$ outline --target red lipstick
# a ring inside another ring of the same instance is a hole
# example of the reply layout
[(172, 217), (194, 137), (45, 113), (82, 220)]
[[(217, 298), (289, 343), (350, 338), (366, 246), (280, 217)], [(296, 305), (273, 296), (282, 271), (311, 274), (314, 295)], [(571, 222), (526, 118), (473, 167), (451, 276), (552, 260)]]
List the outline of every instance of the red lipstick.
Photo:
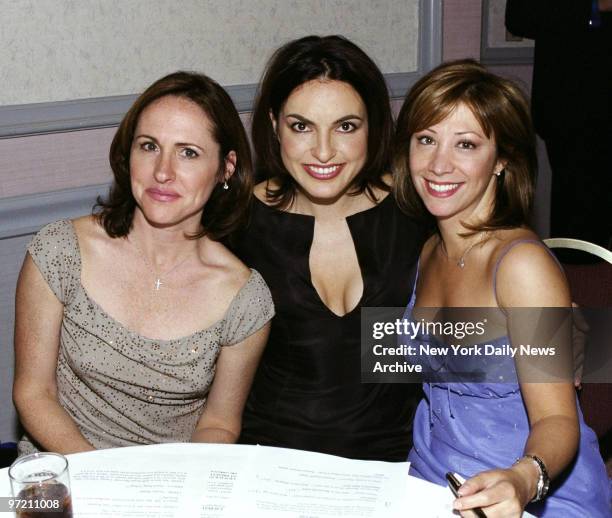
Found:
[(453, 195), (459, 190), (463, 183), (443, 182), (435, 182), (423, 179), (427, 192), (432, 196), (438, 198), (445, 198), (449, 197)]
[(344, 167), (344, 163), (340, 164), (331, 164), (327, 165), (313, 164), (302, 164), (302, 166), (308, 175), (316, 179), (323, 180), (330, 180), (338, 176), (341, 172)]

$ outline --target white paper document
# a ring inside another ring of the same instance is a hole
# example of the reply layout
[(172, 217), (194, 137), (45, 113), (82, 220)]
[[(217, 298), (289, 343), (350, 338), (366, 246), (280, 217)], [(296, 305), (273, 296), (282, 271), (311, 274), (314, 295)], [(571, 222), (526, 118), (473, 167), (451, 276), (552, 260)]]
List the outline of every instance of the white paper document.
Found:
[(326, 455), (287, 449), (259, 447), (255, 456), (256, 462), (250, 463), (246, 471), (237, 483), (236, 488), (241, 497), (232, 501), (229, 508), (232, 516), (248, 516), (266, 518), (322, 518), (350, 517), (381, 518), (406, 517), (404, 501), (409, 463), (392, 463), (369, 461), (357, 461)]
[[(449, 489), (407, 476), (408, 463), (393, 463), (351, 460), (333, 456), (297, 450), (241, 445), (187, 444), (162, 444), (158, 445), (101, 450), (68, 456), (74, 513), (74, 518), (244, 518), (388, 518), (412, 516), (423, 518), (457, 518), (452, 512), (452, 495)], [(0, 471), (0, 496), (11, 496), (6, 468)]]
[(175, 517), (220, 518), (227, 516), (226, 507), (232, 497), (235, 481), (255, 451), (254, 447), (244, 446), (227, 447), (204, 444), (167, 444), (163, 445), (106, 450), (69, 456), (71, 483), (76, 518), (114, 517), (119, 518), (171, 518)]

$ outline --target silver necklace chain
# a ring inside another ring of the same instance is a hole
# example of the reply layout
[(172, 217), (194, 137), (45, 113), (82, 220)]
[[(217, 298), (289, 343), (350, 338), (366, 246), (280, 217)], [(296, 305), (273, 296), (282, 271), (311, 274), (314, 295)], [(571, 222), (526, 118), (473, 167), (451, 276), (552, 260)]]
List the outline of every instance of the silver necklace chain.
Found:
[[(463, 269), (466, 264), (465, 260), (470, 251), (478, 244), (483, 244), (487, 237), (487, 233), (484, 233), (482, 238), (473, 242), (472, 244), (468, 246), (457, 261), (456, 264), (459, 268)], [(450, 259), (443, 240), (440, 239), (442, 249), (447, 258)]]
[(190, 255), (189, 254), (175, 265), (167, 271), (162, 273), (158, 273), (157, 271), (147, 258), (145, 254), (138, 244), (133, 238), (131, 240), (128, 236), (128, 241), (133, 244), (143, 261), (149, 270), (155, 276), (154, 290), (159, 291), (161, 286), (165, 284), (161, 279), (165, 278), (175, 271), (178, 267), (182, 265), (189, 259)]

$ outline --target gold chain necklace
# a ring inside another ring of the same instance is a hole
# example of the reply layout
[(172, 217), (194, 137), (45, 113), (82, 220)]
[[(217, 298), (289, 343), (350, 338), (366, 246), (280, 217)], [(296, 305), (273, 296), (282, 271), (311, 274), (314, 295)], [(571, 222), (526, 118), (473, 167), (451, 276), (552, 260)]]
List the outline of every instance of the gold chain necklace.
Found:
[[(488, 237), (486, 231), (480, 239), (475, 241), (465, 249), (465, 250), (457, 261), (456, 264), (459, 268), (463, 269), (465, 266), (465, 260), (470, 251), (478, 244), (483, 244)], [(440, 238), (441, 247), (446, 257), (450, 260), (444, 241)]]
[(159, 291), (161, 286), (165, 284), (161, 279), (166, 277), (176, 270), (179, 266), (183, 265), (189, 258), (191, 254), (187, 254), (186, 257), (179, 262), (174, 266), (167, 271), (160, 274), (153, 266), (147, 258), (143, 251), (135, 240), (128, 237), (128, 241), (133, 244), (143, 261), (149, 270), (155, 276), (154, 290)]

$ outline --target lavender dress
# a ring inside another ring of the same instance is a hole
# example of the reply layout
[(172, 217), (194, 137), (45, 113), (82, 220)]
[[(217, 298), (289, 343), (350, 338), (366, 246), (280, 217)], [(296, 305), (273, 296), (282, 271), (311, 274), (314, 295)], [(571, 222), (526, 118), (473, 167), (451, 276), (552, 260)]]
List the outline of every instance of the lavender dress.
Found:
[[(505, 383), (423, 383), (424, 397), (418, 405), (413, 426), (413, 447), (409, 454), (410, 474), (441, 485), (446, 485), (445, 472), (455, 471), (467, 479), (485, 470), (511, 466), (522, 454), (530, 429), (527, 414), (516, 377), (513, 359), (509, 357), (495, 358), (495, 367), (515, 379), (506, 378)], [(527, 506), (526, 511), (538, 516), (553, 518), (595, 518), (612, 516), (610, 505), (609, 482), (599, 450), (596, 434), (584, 422), (582, 412), (578, 409), (580, 440), (577, 456), (572, 464), (552, 482), (547, 498), (542, 502)], [(510, 343), (507, 336), (487, 343), (498, 345)], [(452, 369), (452, 362), (447, 362), (446, 368)], [(409, 308), (415, 303), (413, 294)]]

